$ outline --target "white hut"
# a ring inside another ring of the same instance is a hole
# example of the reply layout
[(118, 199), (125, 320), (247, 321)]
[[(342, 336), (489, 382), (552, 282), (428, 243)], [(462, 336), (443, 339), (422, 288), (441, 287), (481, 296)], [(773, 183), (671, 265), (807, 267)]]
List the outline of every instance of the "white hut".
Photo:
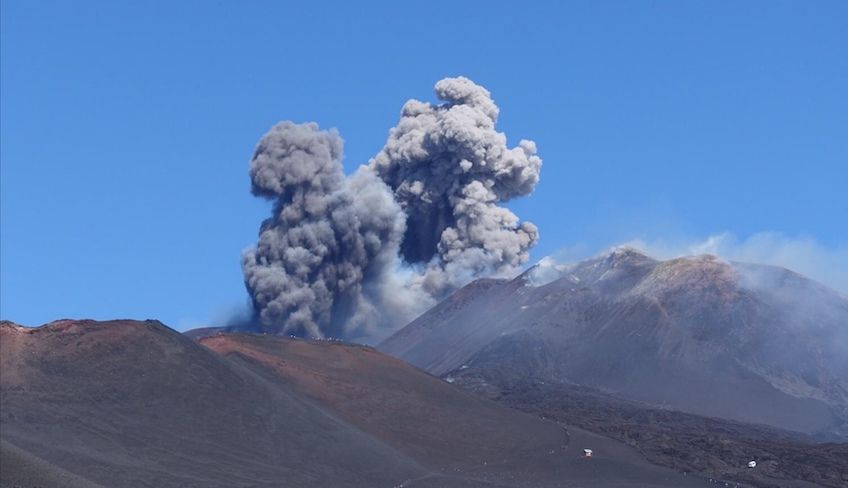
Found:
[(756, 461), (752, 460), (748, 462), (747, 467), (750, 468), (755, 468), (757, 465)]
[(593, 452), (592, 450), (588, 448), (583, 450), (584, 454), (584, 457), (591, 457), (593, 456)]

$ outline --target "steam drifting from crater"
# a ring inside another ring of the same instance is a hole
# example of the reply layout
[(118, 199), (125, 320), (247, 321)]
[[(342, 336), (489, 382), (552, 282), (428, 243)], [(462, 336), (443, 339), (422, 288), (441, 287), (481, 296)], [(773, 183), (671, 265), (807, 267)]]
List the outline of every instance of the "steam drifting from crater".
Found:
[(539, 235), (536, 227), (497, 205), (512, 198), (530, 194), (538, 181), (542, 162), (532, 141), (522, 140), (516, 148), (508, 148), (505, 135), (495, 130), (499, 110), (486, 89), (463, 77), (439, 80), (434, 89), (442, 103), (434, 105), (412, 99), (404, 105), (398, 125), (390, 130), (384, 149), (349, 177), (345, 177), (341, 163), (343, 141), (336, 131), (321, 131), (315, 123), (280, 122), (261, 138), (249, 167), (253, 194), (273, 201), (273, 215), (262, 223), (258, 244), (243, 254), (242, 268), (255, 313), (255, 325), (266, 332), (352, 339), (363, 339), (402, 324), (449, 292), (480, 276), (508, 272), (525, 262)]

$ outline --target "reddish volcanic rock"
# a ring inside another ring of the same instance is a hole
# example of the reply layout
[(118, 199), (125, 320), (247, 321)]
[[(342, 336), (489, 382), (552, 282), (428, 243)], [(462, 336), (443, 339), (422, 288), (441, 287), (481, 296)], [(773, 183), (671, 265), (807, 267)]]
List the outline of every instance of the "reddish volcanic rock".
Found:
[[(572, 484), (605, 487), (658, 487), (701, 486), (701, 481), (646, 462), (634, 449), (579, 429), (569, 429), (480, 399), (368, 347), (334, 343), (299, 341), (269, 336), (219, 335), (203, 339), (203, 346), (155, 321), (120, 321), (58, 321), (33, 330), (8, 323), (0, 324), (0, 429), (3, 463), (2, 486), (35, 486), (69, 482), (68, 486), (231, 487), (311, 487), (436, 486), (445, 488), (552, 487)], [(584, 463), (578, 452), (590, 441), (599, 451), (592, 464)], [(14, 471), (4, 464), (14, 459)]]
[(509, 388), (527, 381), (561, 382), (598, 388), (621, 397), (693, 413), (763, 424), (824, 436), (848, 435), (848, 300), (831, 290), (783, 268), (726, 262), (708, 255), (659, 262), (631, 249), (618, 249), (607, 255), (572, 265), (533, 269), (515, 279), (474, 283), (442, 302), (382, 343), (379, 348), (439, 376), (454, 376), (479, 372)]

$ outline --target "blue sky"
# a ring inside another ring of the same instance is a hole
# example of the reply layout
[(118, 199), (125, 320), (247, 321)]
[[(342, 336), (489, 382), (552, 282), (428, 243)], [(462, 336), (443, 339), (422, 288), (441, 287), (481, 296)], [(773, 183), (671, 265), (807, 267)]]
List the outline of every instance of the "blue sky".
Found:
[[(509, 205), (521, 217), (537, 224), (542, 232), (533, 259), (554, 253), (583, 256), (620, 242), (639, 242), (656, 249), (687, 249), (717, 235), (745, 257), (795, 266), (845, 292), (848, 244), (848, 1), (405, 2), (61, 1), (2, 0), (0, 152), (0, 316), (32, 326), (61, 317), (158, 318), (179, 329), (218, 321), (246, 302), (239, 264), (240, 251), (253, 243), (268, 204), (250, 196), (247, 165), (258, 138), (278, 120), (316, 121), (323, 127), (337, 127), (346, 141), (345, 167), (349, 172), (379, 151), (407, 98), (433, 101), (432, 85), (445, 76), (465, 75), (488, 88), (501, 108), (500, 128), (514, 145), (521, 138), (535, 139), (545, 163), (536, 193)], [(759, 250), (764, 235), (772, 248)]]

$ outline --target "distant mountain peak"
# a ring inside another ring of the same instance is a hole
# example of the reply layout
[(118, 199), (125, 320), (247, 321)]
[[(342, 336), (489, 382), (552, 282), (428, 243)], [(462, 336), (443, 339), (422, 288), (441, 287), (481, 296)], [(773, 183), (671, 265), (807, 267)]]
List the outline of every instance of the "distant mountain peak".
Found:
[(629, 245), (619, 245), (611, 248), (603, 255), (606, 259), (614, 261), (620, 261), (634, 259), (652, 259), (643, 251)]
[(808, 433), (845, 431), (848, 421), (848, 300), (827, 287), (779, 267), (726, 261), (715, 255), (705, 254), (658, 261), (631, 247), (622, 246), (577, 263), (561, 264), (547, 257), (511, 283), (463, 289), (384, 341), (379, 347), (435, 374), (447, 374), (464, 365), (501, 371), (508, 377), (571, 382), (618, 393), (624, 397), (706, 415), (767, 424)]

